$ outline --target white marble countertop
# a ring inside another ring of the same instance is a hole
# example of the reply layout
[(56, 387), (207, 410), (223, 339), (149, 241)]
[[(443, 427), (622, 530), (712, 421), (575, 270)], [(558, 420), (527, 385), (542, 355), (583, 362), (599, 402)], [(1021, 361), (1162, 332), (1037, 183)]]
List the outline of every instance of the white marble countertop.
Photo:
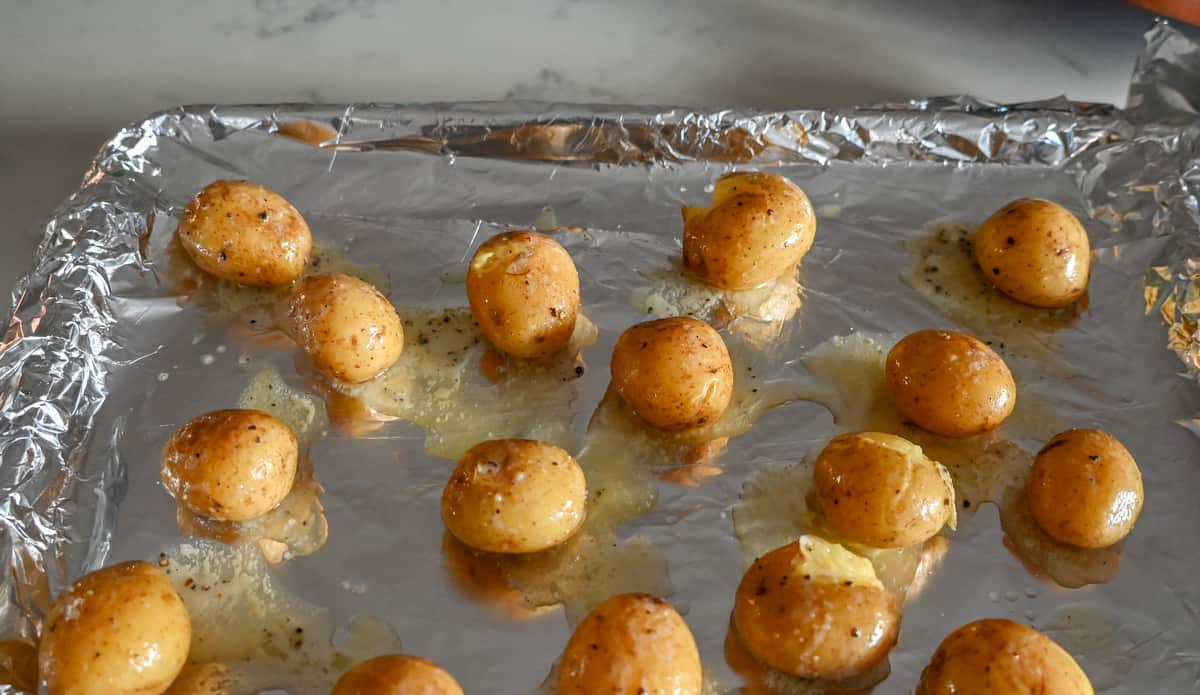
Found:
[(44, 218), (77, 184), (93, 152), (114, 130), (155, 110), (183, 103), (486, 100), (511, 98), (701, 106), (809, 107), (878, 102), (885, 99), (963, 93), (1006, 102), (1066, 94), (1073, 99), (1123, 104), (1128, 77), (1152, 16), (1115, 0), (924, 0), (920, 3), (889, 0), (555, 0), (396, 2), (381, 0), (224, 0), (202, 3), (179, 0), (1, 0), (0, 11), (0, 203), (0, 289), (0, 316), (9, 310), (8, 286), (27, 267)]

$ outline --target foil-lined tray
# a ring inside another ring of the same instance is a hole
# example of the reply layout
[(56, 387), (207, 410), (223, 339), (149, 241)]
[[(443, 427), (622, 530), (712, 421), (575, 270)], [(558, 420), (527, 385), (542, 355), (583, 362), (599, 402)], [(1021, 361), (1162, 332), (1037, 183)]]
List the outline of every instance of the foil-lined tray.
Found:
[[(164, 112), (120, 131), (101, 149), (78, 191), (52, 214), (32, 272), (19, 282), (0, 360), (0, 550), (5, 558), (0, 624), (6, 636), (32, 638), (53, 596), (78, 575), (115, 561), (153, 557), (179, 539), (173, 503), (159, 485), (158, 453), (174, 426), (203, 411), (232, 406), (255, 373), (271, 366), (296, 388), (306, 388), (291, 352), (258, 349), (198, 305), (173, 297), (163, 253), (187, 199), (215, 178), (248, 178), (282, 193), (304, 213), (318, 238), (355, 262), (381, 268), (397, 305), (465, 306), (455, 272), (483, 238), (512, 227), (559, 229), (581, 272), (584, 311), (599, 327), (572, 427), (581, 434), (607, 383), (607, 357), (620, 330), (642, 318), (630, 298), (678, 254), (679, 206), (707, 204), (706, 187), (733, 168), (780, 172), (802, 185), (818, 209), (818, 239), (803, 265), (803, 306), (759, 355), (774, 375), (802, 374), (804, 357), (829, 337), (857, 332), (897, 334), (956, 323), (912, 292), (902, 277), (914, 260), (906, 243), (941, 218), (978, 222), (1010, 199), (1029, 195), (1057, 200), (1084, 219), (1096, 251), (1088, 310), (1053, 337), (1053, 359), (1072, 368), (1040, 381), (1037, 390), (1066, 424), (1106, 428), (1123, 440), (1141, 463), (1148, 497), (1141, 521), (1124, 546), (1120, 571), (1112, 582), (1066, 591), (1035, 577), (1005, 549), (995, 511), (985, 509), (954, 533), (950, 553), (922, 596), (905, 608), (901, 641), (891, 656), (892, 674), (874, 692), (909, 693), (935, 645), (952, 629), (976, 617), (1011, 617), (1043, 629), (1074, 653), (1101, 693), (1185, 693), (1200, 689), (1200, 443), (1200, 209), (1200, 48), (1168, 23), (1152, 27), (1131, 84), (1129, 109), (1056, 101), (1002, 105), (966, 97), (938, 98), (864, 108), (766, 113), (539, 104), (197, 106)], [(430, 656), (456, 675), (468, 692), (535, 692), (571, 633), (562, 610), (519, 621), (498, 617), (465, 596), (446, 578), (438, 500), (451, 463), (423, 453), (423, 435), (412, 425), (393, 421), (364, 437), (330, 432), (311, 447), (331, 533), (323, 550), (278, 567), (275, 577), (303, 598), (330, 609), (338, 623), (366, 613), (394, 627), (405, 651)], [(743, 567), (729, 514), (756, 469), (799, 461), (823, 445), (835, 428), (826, 409), (799, 399), (771, 410), (722, 454), (719, 474), (691, 486), (660, 480), (656, 508), (621, 528), (620, 535), (652, 542), (666, 558), (670, 595), (695, 632), (713, 690), (738, 687), (723, 650), (733, 597)]]

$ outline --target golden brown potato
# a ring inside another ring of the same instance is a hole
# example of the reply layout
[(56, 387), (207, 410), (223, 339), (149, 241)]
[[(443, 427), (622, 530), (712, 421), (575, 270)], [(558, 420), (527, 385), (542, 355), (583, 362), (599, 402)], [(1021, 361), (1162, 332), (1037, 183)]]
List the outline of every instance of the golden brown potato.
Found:
[(1123, 539), (1133, 528), (1140, 514), (1144, 498), (1143, 482), (1138, 465), (1127, 449), (1114, 437), (1104, 432), (1090, 429), (1072, 429), (1054, 436), (1037, 454), (1026, 489), (1031, 513), (1040, 528), (1057, 541), (1073, 546), (1092, 549), (1108, 547)]
[(1012, 621), (999, 619), (983, 619), (962, 626), (945, 638), (922, 673), (916, 695), (946, 695), (978, 693), (1002, 693), (1007, 695), (1093, 695), (1093, 689), (1087, 677), (1072, 657), (1051, 639), (1033, 629)]
[(288, 425), (273, 416), (258, 410), (231, 409), (211, 412), (190, 420), (174, 432), (164, 448), (161, 459), (161, 475), (164, 485), (180, 504), (195, 514), (222, 521), (244, 521), (262, 516), (276, 507), (292, 489), (298, 465), (298, 442)]
[(311, 256), (312, 239), (309, 227), (299, 212), (283, 197), (264, 187), (247, 181), (219, 180), (208, 185), (187, 204), (177, 229), (177, 236), (183, 249), (201, 269), (221, 279), (243, 285), (266, 287), (286, 285), (299, 278)]
[(948, 472), (938, 463), (928, 458), (919, 446), (895, 435), (873, 432), (844, 434), (833, 439), (818, 456), (814, 471), (814, 494), (817, 508), (836, 532), (849, 540), (880, 548), (897, 548), (920, 544), (937, 534), (946, 523), (954, 524), (955, 514), (954, 490)]
[(355, 666), (344, 674), (335, 685), (332, 695), (463, 695), (463, 689), (450, 674), (429, 660), (419, 657), (403, 655), (386, 655), (367, 660)]
[(802, 536), (799, 540), (779, 548), (756, 560), (745, 574), (736, 592), (733, 622), (744, 645), (753, 656), (768, 667), (803, 678), (839, 679), (857, 676), (883, 661), (897, 640), (901, 612), (895, 598), (884, 589), (869, 561), (837, 545), (813, 536)]
[(404, 344), (403, 326), (395, 308), (377, 289), (362, 280), (346, 274), (328, 274), (308, 277), (297, 286), (288, 303), (293, 335), (318, 370), (336, 379), (351, 383), (360, 383), (368, 381), (394, 365), (401, 355)]
[(38, 653), (40, 679), (50, 695), (91, 695), (97, 693), (123, 693), (157, 695), (164, 692), (183, 668), (190, 648), (191, 624), (186, 607), (162, 571), (146, 562), (134, 561), (111, 566), (82, 577), (58, 597), (45, 621)]
[(723, 175), (715, 185), (710, 208), (684, 207), (683, 264), (690, 274), (705, 284), (724, 289), (739, 290), (754, 288), (786, 272), (800, 262), (813, 244), (816, 226), (815, 214), (807, 196), (796, 184), (779, 175), (753, 172), (737, 172)]
[(5, 640), (0, 643), (0, 685), (12, 687), (14, 693), (36, 693), (38, 685), (37, 646), (21, 640)]
[(1041, 199), (1019, 199), (1004, 206), (981, 225), (974, 240), (974, 253), (985, 279), (1003, 293), (1020, 302), (1034, 306), (1050, 308), (1066, 306), (1076, 301), (1086, 292), (1090, 273), (1091, 251), (1087, 233), (1078, 219), (1061, 205)]
[(906, 418), (924, 429), (946, 437), (960, 438), (980, 434), (998, 427), (1013, 411), (1016, 401), (1016, 384), (1005, 362), (986, 344), (966, 334), (937, 330), (923, 330), (907, 336), (893, 347), (886, 359), (886, 374), (889, 388), (898, 411)]
[(700, 695), (702, 686), (702, 673), (699, 653), (691, 632), (683, 619), (668, 602), (648, 594), (631, 593), (614, 596), (594, 608), (577, 626), (562, 655), (560, 673), (556, 691), (558, 695), (595, 695), (613, 693), (636, 693), (682, 695)]
[(493, 236), (479, 248), (468, 267), (466, 289), (470, 307), (483, 335), (500, 351), (519, 358), (541, 358), (560, 352), (566, 347), (573, 333), (580, 306), (579, 278), (573, 259), (559, 243), (547, 236), (532, 231), (513, 231)]
[(665, 430), (679, 430), (706, 424), (721, 418), (732, 397), (733, 371), (728, 351), (721, 336), (707, 323), (691, 318), (675, 317), (637, 324), (628, 329), (618, 338), (612, 354), (611, 371), (613, 386), (631, 411), (651, 426)]
[(554, 445), (534, 440), (510, 439), (486, 441), (474, 446), (462, 457), (444, 489), (442, 500), (442, 515), (448, 530), (464, 543), (479, 550), (498, 553), (531, 553), (554, 547), (573, 535), (585, 520), (587, 491), (583, 469), (567, 452)]

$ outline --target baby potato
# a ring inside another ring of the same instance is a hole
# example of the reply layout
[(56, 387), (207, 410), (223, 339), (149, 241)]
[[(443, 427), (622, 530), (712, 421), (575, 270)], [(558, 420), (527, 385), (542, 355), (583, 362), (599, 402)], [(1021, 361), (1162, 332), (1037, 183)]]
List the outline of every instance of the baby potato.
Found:
[(897, 640), (901, 612), (895, 598), (884, 589), (869, 561), (839, 546), (814, 536), (803, 536), (798, 540), (772, 551), (755, 561), (745, 574), (736, 592), (733, 623), (746, 649), (765, 666), (802, 678), (839, 679), (860, 675), (883, 661)]
[(1048, 535), (1061, 543), (1082, 548), (1095, 549), (1111, 546), (1129, 534), (1139, 517), (1144, 498), (1143, 482), (1138, 465), (1128, 450), (1112, 435), (1095, 429), (1072, 429), (1054, 436), (1037, 454), (1026, 489), (1031, 514), (1038, 525)]
[(932, 537), (947, 523), (954, 525), (956, 509), (953, 486), (948, 473), (940, 464), (928, 458), (919, 446), (895, 435), (873, 432), (844, 434), (831, 440), (817, 458), (814, 471), (814, 489), (816, 506), (834, 530), (849, 540), (880, 548), (898, 548), (920, 544)]
[(702, 687), (702, 672), (700, 658), (693, 635), (684, 620), (668, 602), (643, 592), (613, 596), (594, 608), (577, 626), (562, 655), (556, 694), (561, 695), (596, 695), (614, 693), (645, 693), (649, 695), (700, 695)]
[(98, 693), (123, 693), (157, 695), (165, 691), (183, 668), (188, 656), (191, 638), (191, 623), (186, 607), (163, 572), (149, 563), (134, 561), (111, 566), (82, 577), (57, 598), (44, 623), (38, 654), (40, 678), (49, 695), (88, 695)]
[(460, 460), (444, 490), (441, 503), (443, 519), (449, 531), (466, 545), (486, 552), (503, 553), (531, 553), (557, 546), (575, 533), (585, 520), (587, 491), (583, 469), (567, 452), (554, 445), (534, 440), (508, 439), (486, 441), (472, 447)]
[(298, 464), (298, 445), (296, 437), (287, 425), (270, 414), (255, 410), (231, 409), (211, 412), (192, 419), (174, 432), (166, 444), (161, 457), (161, 477), (166, 488), (183, 507), (200, 516), (223, 521), (244, 521), (260, 517), (278, 506), (293, 488)]
[(814, 210), (806, 194), (793, 182), (779, 175), (754, 172), (737, 172), (723, 175), (715, 185), (710, 207), (684, 207), (683, 264), (691, 275), (707, 285), (728, 290), (751, 289), (781, 275), (800, 262), (813, 244), (816, 227)]
[(463, 689), (450, 674), (429, 660), (420, 657), (404, 655), (384, 655), (360, 663), (342, 675), (335, 685), (331, 695), (463, 695)]
[(183, 249), (201, 269), (223, 280), (247, 286), (270, 287), (286, 285), (300, 277), (311, 256), (312, 240), (310, 229), (301, 214), (282, 196), (260, 185), (246, 181), (218, 180), (208, 185), (187, 204), (177, 229), (177, 237)]
[(959, 438), (972, 436), (995, 429), (1012, 413), (1016, 402), (1016, 386), (1012, 375), (1002, 358), (983, 342), (965, 334), (938, 330), (923, 330), (907, 336), (893, 347), (886, 359), (886, 378), (899, 414), (926, 430), (946, 437)]
[(1072, 657), (1050, 638), (1027, 626), (1004, 619), (983, 619), (962, 626), (945, 638), (922, 673), (916, 695), (947, 695), (969, 693), (1003, 693), (1007, 695), (1093, 695), (1093, 689), (1086, 675)]
[(531, 231), (513, 231), (496, 235), (482, 245), (472, 259), (467, 272), (466, 289), (470, 307), (482, 333), (492, 345), (502, 352), (518, 358), (543, 358), (563, 351), (572, 336), (580, 308), (580, 290), (578, 274), (573, 260), (564, 247), (550, 237)]
[(1066, 306), (1078, 300), (1086, 292), (1090, 274), (1091, 248), (1086, 230), (1073, 214), (1057, 203), (1038, 199), (1019, 199), (1004, 206), (981, 225), (974, 240), (974, 255), (987, 281), (1003, 293), (1018, 301), (1032, 306), (1050, 308)]
[(721, 336), (707, 323), (692, 318), (674, 317), (637, 324), (628, 329), (618, 338), (612, 354), (611, 371), (613, 387), (633, 413), (653, 427), (664, 430), (680, 430), (707, 424), (720, 418), (730, 403), (733, 387), (733, 370), (728, 351)]
[(289, 313), (294, 337), (319, 371), (338, 380), (351, 383), (361, 383), (372, 379), (395, 364), (402, 352), (404, 344), (403, 326), (395, 308), (375, 287), (355, 277), (344, 274), (325, 274), (307, 277), (296, 287), (289, 301)]

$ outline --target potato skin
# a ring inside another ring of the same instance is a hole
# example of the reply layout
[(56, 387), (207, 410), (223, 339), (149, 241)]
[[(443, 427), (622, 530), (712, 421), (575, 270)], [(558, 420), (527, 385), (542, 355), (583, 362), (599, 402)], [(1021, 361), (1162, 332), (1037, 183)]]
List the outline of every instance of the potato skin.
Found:
[(866, 432), (845, 434), (834, 438), (818, 456), (814, 469), (814, 491), (818, 509), (834, 530), (849, 540), (880, 548), (905, 547), (922, 543), (935, 535), (951, 520), (954, 509), (954, 492), (933, 461), (916, 445), (900, 437), (884, 433)]
[(1066, 306), (1080, 299), (1087, 289), (1090, 274), (1091, 250), (1086, 230), (1073, 214), (1057, 203), (1038, 199), (1018, 199), (1004, 206), (981, 225), (974, 240), (974, 254), (986, 280), (1003, 293), (1020, 302), (1038, 307), (1052, 308)]
[(1007, 695), (1093, 695), (1093, 689), (1087, 677), (1072, 657), (1052, 640), (1034, 629), (1004, 619), (983, 619), (961, 626), (944, 639), (923, 671), (916, 695), (947, 695), (969, 693), (1003, 693)]
[(531, 231), (511, 231), (494, 236), (480, 247), (470, 263), (466, 280), (466, 289), (470, 307), (482, 333), (498, 350), (514, 357), (536, 359), (556, 354), (566, 347), (573, 333), (580, 306), (580, 290), (578, 273), (571, 255), (553, 238)]
[(1040, 528), (1055, 540), (1072, 546), (1094, 549), (1108, 547), (1122, 540), (1133, 528), (1140, 514), (1144, 499), (1143, 483), (1138, 465), (1127, 449), (1114, 437), (1102, 431), (1091, 429), (1072, 429), (1057, 435), (1048, 442), (1036, 456), (1026, 490), (1031, 513)]
[(743, 644), (754, 657), (770, 668), (804, 678), (839, 679), (858, 675), (880, 663), (897, 641), (901, 612), (894, 597), (881, 587), (842, 581), (818, 580), (796, 570), (802, 554), (800, 542), (794, 542), (774, 550), (755, 561), (745, 574), (737, 590), (733, 617), (734, 625)]
[(395, 364), (403, 351), (404, 341), (403, 325), (394, 307), (375, 287), (355, 277), (344, 274), (324, 274), (305, 278), (294, 290), (289, 301), (289, 313), (294, 337), (318, 370), (336, 379), (351, 383), (362, 383), (375, 377)]
[(669, 603), (652, 595), (635, 593), (614, 596), (597, 606), (579, 623), (562, 654), (560, 672), (556, 693), (560, 695), (583, 695), (619, 693), (645, 693), (649, 695), (700, 695), (702, 687), (702, 672), (699, 654), (693, 635), (684, 620)]
[(183, 249), (201, 269), (223, 280), (247, 286), (270, 287), (286, 285), (299, 278), (310, 259), (312, 247), (311, 231), (301, 214), (282, 196), (260, 185), (246, 181), (218, 180), (208, 185), (187, 204), (177, 229), (177, 237)]
[(1001, 357), (984, 343), (966, 334), (937, 330), (922, 330), (907, 336), (893, 347), (886, 359), (886, 375), (889, 388), (898, 411), (906, 418), (926, 430), (946, 437), (959, 438), (980, 434), (996, 428), (1012, 413), (1016, 403), (1016, 385), (1011, 373)]
[(161, 477), (166, 488), (179, 503), (192, 512), (211, 519), (226, 521), (244, 521), (260, 517), (275, 508), (292, 489), (298, 465), (298, 444), (295, 435), (282, 421), (262, 411), (241, 409), (230, 409), (211, 412), (192, 419), (174, 432), (164, 448), (161, 459)]
[(797, 264), (810, 249), (815, 237), (816, 217), (808, 197), (795, 183), (779, 175), (753, 172), (735, 172), (723, 176), (717, 181), (709, 208), (684, 207), (683, 263), (688, 272), (699, 281), (714, 287), (731, 290), (750, 289), (779, 276)]
[(336, 684), (331, 695), (463, 695), (463, 689), (450, 674), (429, 660), (420, 657), (404, 655), (385, 655), (361, 662), (342, 675)]
[(441, 506), (443, 519), (449, 531), (466, 545), (484, 551), (498, 553), (531, 553), (555, 547), (570, 537), (580, 528), (585, 518), (587, 493), (583, 470), (567, 452), (554, 445), (534, 440), (511, 439), (486, 441), (471, 448), (461, 459), (444, 489)]
[(45, 621), (38, 653), (40, 679), (50, 695), (87, 695), (97, 693), (118, 693), (136, 695), (158, 695), (166, 690), (184, 666), (190, 649), (191, 625), (187, 609), (163, 572), (146, 562), (136, 561), (111, 566), (82, 577), (58, 597)]
[(611, 373), (614, 388), (634, 414), (653, 427), (664, 430), (681, 430), (706, 424), (719, 419), (731, 402), (733, 387), (733, 370), (728, 351), (720, 334), (705, 322), (686, 317), (674, 317), (637, 324), (628, 329), (618, 338), (612, 354)]

